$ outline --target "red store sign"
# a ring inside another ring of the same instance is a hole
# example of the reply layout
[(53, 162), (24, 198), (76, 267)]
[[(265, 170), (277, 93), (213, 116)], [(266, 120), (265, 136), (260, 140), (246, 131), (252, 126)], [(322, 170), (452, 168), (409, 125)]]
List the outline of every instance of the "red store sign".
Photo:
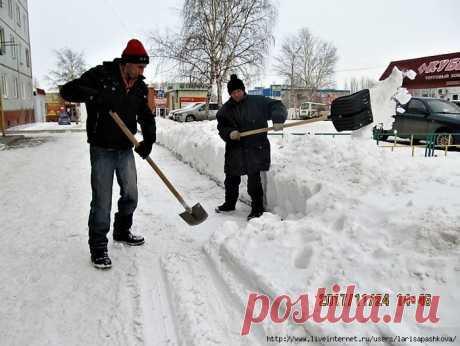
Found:
[(380, 78), (380, 80), (386, 79), (391, 73), (396, 66), (399, 70), (414, 70), (417, 74), (416, 78), (412, 80), (405, 78), (403, 82), (403, 87), (414, 89), (427, 88), (440, 88), (452, 86), (460, 86), (460, 52), (455, 53), (433, 56), (419, 58), (415, 59), (396, 61), (390, 63), (390, 64)]

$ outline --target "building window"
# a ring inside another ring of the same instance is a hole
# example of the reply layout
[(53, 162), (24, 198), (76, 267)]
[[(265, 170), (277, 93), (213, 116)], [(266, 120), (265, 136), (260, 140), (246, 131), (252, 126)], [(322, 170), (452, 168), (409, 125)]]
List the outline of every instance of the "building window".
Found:
[(11, 53), (12, 58), (15, 59), (16, 57), (16, 49), (15, 40), (13, 35), (10, 35), (10, 39)]
[(3, 8), (3, 0), (0, 0), (0, 8)]
[(22, 58), (22, 46), (19, 42), (17, 45), (17, 53), (19, 62), (22, 66), (23, 63)]
[(1, 55), (5, 54), (6, 50), (5, 39), (5, 32), (3, 27), (0, 27), (0, 55)]
[(12, 98), (18, 98), (18, 90), (19, 92), (18, 83), (18, 79), (16, 78), (14, 78), (13, 83), (13, 91)]
[(8, 13), (10, 18), (13, 18), (13, 7), (12, 0), (8, 0)]
[(30, 67), (30, 52), (28, 48), (25, 49), (25, 50), (26, 66), (29, 67)]
[(17, 3), (16, 8), (17, 22), (18, 26), (21, 26), (21, 13), (19, 5)]
[(29, 95), (27, 91), (28, 91), (28, 88), (26, 83), (23, 83), (22, 94), (24, 100), (29, 98)]
[(7, 80), (5, 75), (2, 75), (1, 78), (1, 89), (2, 95), (4, 98), (8, 98), (8, 89)]

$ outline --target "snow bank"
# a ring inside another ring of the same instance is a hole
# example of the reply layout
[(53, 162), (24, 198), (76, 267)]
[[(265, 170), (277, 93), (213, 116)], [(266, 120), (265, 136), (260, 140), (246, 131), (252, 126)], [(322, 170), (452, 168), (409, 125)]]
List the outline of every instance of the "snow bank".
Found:
[[(337, 185), (337, 181), (344, 179), (344, 184), (352, 184), (356, 192), (361, 193), (380, 181), (393, 186), (394, 182), (405, 176), (397, 158), (389, 153), (376, 151), (374, 142), (370, 140), (372, 126), (368, 126), (352, 139), (327, 136), (314, 136), (315, 127), (323, 131), (328, 128), (331, 133), (336, 132), (329, 121), (317, 125), (298, 128), (294, 131), (307, 133), (305, 136), (271, 136), (272, 150), (272, 166), (266, 177), (267, 208), (284, 217), (290, 214), (308, 214), (307, 204), (314, 195), (323, 190), (323, 195), (333, 195), (343, 199), (349, 191)], [(172, 151), (182, 160), (223, 185), (224, 176), (223, 172), (225, 145), (218, 135), (215, 121), (197, 123), (177, 123), (159, 118), (158, 123), (158, 142)], [(371, 91), (372, 105), (375, 123), (388, 121), (394, 113), (395, 103), (392, 99), (402, 82), (402, 73), (395, 69), (391, 76)], [(396, 168), (390, 170), (381, 170), (383, 164)], [(243, 178), (242, 195), (247, 198)]]
[[(370, 137), (371, 125), (352, 136), (315, 136), (310, 125), (305, 136), (272, 137), (272, 166), (267, 175), (267, 205), (272, 212), (241, 227), (233, 222), (228, 222), (215, 232), (204, 249), (223, 279), (244, 304), (249, 292), (265, 293), (272, 297), (282, 294), (290, 294), (294, 298), (305, 292), (313, 298), (317, 289), (323, 287), (329, 292), (334, 284), (340, 285), (343, 294), (347, 285), (356, 285), (355, 294), (389, 294), (389, 306), (380, 308), (382, 313), (394, 314), (398, 294), (418, 295), (423, 294), (439, 295), (441, 299), (437, 315), (441, 321), (436, 324), (417, 324), (414, 317), (415, 306), (408, 307), (401, 323), (307, 323), (303, 325), (263, 323), (261, 327), (265, 335), (283, 335), (350, 336), (359, 335), (363, 336), (454, 335), (459, 329), (457, 306), (460, 302), (458, 290), (460, 283), (460, 237), (457, 195), (460, 184), (458, 173), (459, 159), (456, 153), (429, 159), (419, 156), (411, 158), (409, 150), (391, 152), (378, 148)], [(218, 136), (215, 122), (178, 124), (159, 119), (159, 142), (169, 148), (198, 170), (219, 182), (223, 182), (224, 144)], [(370, 91), (375, 122), (388, 126), (395, 108), (394, 98), (409, 100), (404, 90), (400, 89), (403, 76), (398, 70)]]
[(79, 130), (85, 130), (85, 122), (80, 121), (78, 124), (74, 122), (68, 125), (60, 125), (56, 122), (43, 122), (31, 123), (14, 126), (7, 129), (7, 133), (11, 132), (12, 133), (20, 131), (21, 132), (47, 131), (54, 132), (52, 131)]
[(225, 145), (218, 135), (215, 121), (211, 121), (184, 123), (178, 123), (167, 120), (161, 118), (157, 118), (157, 141), (162, 145), (168, 148), (174, 153), (183, 161), (190, 164), (200, 172), (209, 176), (218, 182), (223, 182), (224, 178), (224, 174), (223, 170), (224, 164)]

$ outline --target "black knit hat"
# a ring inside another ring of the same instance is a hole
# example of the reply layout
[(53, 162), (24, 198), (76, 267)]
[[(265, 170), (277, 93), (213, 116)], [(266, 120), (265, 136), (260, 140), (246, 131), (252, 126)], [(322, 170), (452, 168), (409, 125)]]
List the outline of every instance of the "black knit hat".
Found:
[(245, 87), (243, 82), (239, 79), (238, 78), (236, 74), (232, 74), (230, 78), (230, 80), (227, 85), (228, 93), (231, 94), (234, 90), (238, 90), (239, 89), (245, 91)]

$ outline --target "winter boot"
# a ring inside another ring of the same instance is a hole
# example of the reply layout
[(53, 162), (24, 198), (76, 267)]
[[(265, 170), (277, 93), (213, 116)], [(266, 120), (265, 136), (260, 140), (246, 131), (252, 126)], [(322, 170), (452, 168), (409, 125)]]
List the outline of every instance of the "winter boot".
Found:
[(264, 209), (255, 209), (253, 207), (250, 213), (247, 217), (247, 219), (248, 221), (254, 218), (257, 218), (263, 215), (264, 211)]
[(225, 203), (215, 208), (215, 212), (218, 213), (233, 211), (235, 210), (235, 207), (236, 206)]
[(128, 245), (133, 246), (138, 246), (144, 244), (145, 241), (143, 237), (139, 235), (135, 235), (128, 230), (124, 231), (120, 231), (114, 230), (113, 235), (113, 240), (115, 241), (122, 242)]
[(91, 251), (91, 261), (94, 267), (100, 269), (110, 269), (112, 265), (111, 259), (110, 258), (106, 249), (95, 249)]

